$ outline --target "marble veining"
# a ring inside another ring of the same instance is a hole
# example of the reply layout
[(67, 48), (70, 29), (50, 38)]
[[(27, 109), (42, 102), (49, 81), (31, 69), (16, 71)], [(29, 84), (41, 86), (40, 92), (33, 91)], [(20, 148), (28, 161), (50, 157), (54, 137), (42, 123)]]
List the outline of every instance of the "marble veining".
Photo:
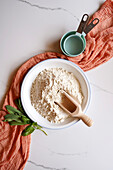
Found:
[(68, 170), (70, 169), (64, 168), (55, 168), (46, 166), (39, 164), (36, 163), (30, 160), (28, 160), (28, 163), (30, 163), (34, 165), (38, 168), (40, 167), (41, 168), (51, 170)]
[(19, 1), (29, 5), (33, 7), (35, 7), (39, 9), (51, 11), (63, 11), (68, 13), (73, 16), (73, 17), (77, 19), (78, 22), (79, 20), (79, 18), (78, 18), (72, 13), (68, 10), (64, 8), (60, 7), (56, 8), (44, 7), (36, 4), (32, 4), (31, 2), (24, 0), (17, 0)]
[(49, 149), (48, 150), (53, 154), (63, 156), (68, 156), (66, 157), (70, 156), (68, 157), (73, 156), (85, 156), (86, 157), (88, 153), (87, 151), (83, 152), (69, 153), (56, 152)]
[(89, 83), (94, 87), (95, 87), (104, 92), (109, 94), (113, 95), (113, 92), (110, 91), (101, 87), (100, 86), (93, 83)]

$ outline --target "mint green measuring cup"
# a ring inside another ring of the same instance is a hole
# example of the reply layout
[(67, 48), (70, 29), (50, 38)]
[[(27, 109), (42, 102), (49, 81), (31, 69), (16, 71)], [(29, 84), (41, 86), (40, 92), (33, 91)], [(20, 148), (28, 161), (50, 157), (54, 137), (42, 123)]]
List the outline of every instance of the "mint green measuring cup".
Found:
[(71, 31), (63, 35), (62, 39), (61, 37), (60, 45), (62, 52), (66, 55), (71, 57), (75, 57), (79, 55), (84, 51), (86, 46), (86, 42), (85, 38), (86, 34), (90, 32), (99, 22), (99, 20), (100, 19), (96, 18), (88, 25), (87, 24), (89, 18), (88, 14), (84, 14), (81, 21), (79, 26), (77, 30), (78, 31)]

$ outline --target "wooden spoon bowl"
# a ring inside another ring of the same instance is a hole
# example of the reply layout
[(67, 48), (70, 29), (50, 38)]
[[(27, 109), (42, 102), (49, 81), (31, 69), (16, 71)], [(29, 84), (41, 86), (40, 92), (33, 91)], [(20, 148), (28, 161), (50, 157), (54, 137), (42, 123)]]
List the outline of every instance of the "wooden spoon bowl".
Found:
[(66, 112), (72, 116), (73, 117), (75, 117), (81, 119), (86, 125), (90, 127), (91, 125), (92, 127), (93, 122), (91, 118), (90, 118), (82, 112), (82, 110), (81, 106), (78, 101), (77, 99), (72, 98), (69, 94), (64, 91), (62, 91), (63, 97), (63, 99), (61, 103), (60, 103), (56, 101), (54, 103), (58, 105), (60, 107)]

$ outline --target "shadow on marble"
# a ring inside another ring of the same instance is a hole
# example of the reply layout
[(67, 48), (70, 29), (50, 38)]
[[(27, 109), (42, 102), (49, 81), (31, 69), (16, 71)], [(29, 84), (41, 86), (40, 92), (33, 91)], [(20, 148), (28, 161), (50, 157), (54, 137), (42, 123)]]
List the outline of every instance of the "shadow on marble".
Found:
[(46, 48), (45, 52), (46, 50), (46, 52), (51, 51), (59, 53), (63, 53), (62, 52), (60, 48), (60, 38), (58, 39), (57, 40), (52, 42), (51, 40), (51, 42), (47, 44)]

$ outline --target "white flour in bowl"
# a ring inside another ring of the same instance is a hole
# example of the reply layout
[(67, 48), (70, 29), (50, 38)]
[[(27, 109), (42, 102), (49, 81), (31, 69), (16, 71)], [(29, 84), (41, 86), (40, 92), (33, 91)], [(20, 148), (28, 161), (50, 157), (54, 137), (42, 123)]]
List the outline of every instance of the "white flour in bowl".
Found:
[(38, 113), (42, 115), (45, 118), (52, 123), (60, 123), (64, 121), (69, 115), (62, 110), (59, 106), (54, 103), (54, 101), (61, 102), (62, 99), (61, 92), (57, 92), (60, 90), (64, 90), (73, 97), (77, 97), (81, 105), (83, 98), (83, 96), (81, 90), (80, 84), (74, 75), (74, 74), (67, 71), (61, 68), (52, 68), (48, 69), (45, 69), (38, 74), (36, 78), (32, 84), (30, 96), (31, 98), (31, 103)]

